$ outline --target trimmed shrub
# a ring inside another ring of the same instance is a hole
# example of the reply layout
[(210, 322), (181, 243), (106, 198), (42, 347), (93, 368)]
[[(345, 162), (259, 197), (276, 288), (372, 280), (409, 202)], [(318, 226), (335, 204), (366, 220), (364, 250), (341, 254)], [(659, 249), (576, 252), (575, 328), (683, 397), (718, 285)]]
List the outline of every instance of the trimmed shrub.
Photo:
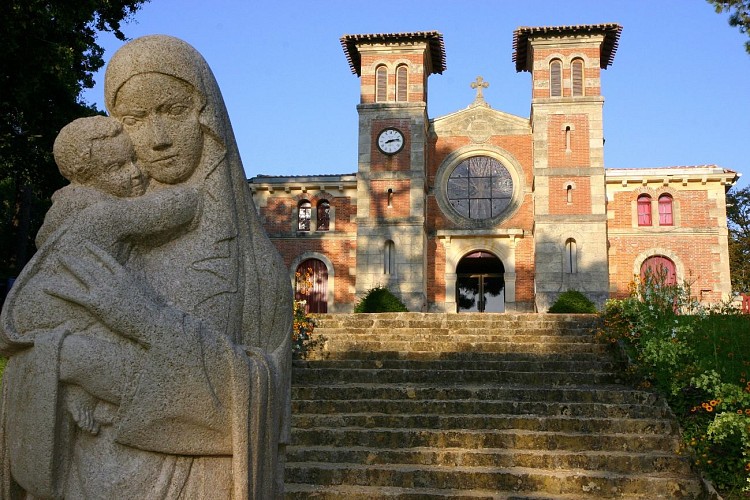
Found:
[(379, 286), (369, 290), (365, 296), (357, 303), (354, 309), (354, 313), (401, 312), (409, 312), (406, 307), (387, 287)]
[(551, 313), (596, 313), (597, 311), (595, 304), (579, 291), (573, 290), (568, 290), (560, 295), (554, 304), (550, 308), (548, 312)]

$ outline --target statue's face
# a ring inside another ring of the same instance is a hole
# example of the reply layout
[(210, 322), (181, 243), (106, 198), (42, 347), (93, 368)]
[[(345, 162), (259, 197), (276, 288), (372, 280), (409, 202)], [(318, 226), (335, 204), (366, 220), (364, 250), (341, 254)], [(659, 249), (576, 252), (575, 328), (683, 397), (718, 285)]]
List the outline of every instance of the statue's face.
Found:
[(118, 197), (134, 197), (143, 195), (146, 187), (140, 168), (135, 164), (135, 153), (132, 145), (126, 134), (119, 134), (113, 137), (94, 140), (91, 146), (91, 162), (97, 166), (93, 175), (86, 184)]
[(184, 81), (159, 73), (146, 73), (133, 76), (120, 88), (116, 95), (113, 113), (122, 123), (132, 140), (140, 165), (152, 179), (165, 184), (177, 184), (185, 181), (191, 177), (200, 162), (203, 146), (203, 133), (198, 119), (201, 108), (200, 100), (195, 89)]

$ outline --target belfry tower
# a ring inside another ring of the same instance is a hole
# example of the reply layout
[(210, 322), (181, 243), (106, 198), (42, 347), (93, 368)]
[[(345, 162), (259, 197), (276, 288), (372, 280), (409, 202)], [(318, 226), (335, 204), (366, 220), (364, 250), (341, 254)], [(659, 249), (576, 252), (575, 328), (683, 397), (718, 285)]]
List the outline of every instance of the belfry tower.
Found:
[(613, 63), (622, 27), (616, 24), (550, 27), (520, 27), (514, 33), (514, 59), (517, 72), (526, 71), (532, 73), (532, 93), (531, 120), (533, 140), (535, 245), (535, 286), (537, 311), (545, 311), (561, 292), (571, 289), (581, 291), (601, 306), (609, 295), (603, 122), (602, 115), (604, 100), (601, 93), (600, 71)]
[(425, 283), (426, 254), (425, 209), (427, 138), (428, 127), (427, 104), (427, 78), (434, 73), (442, 73), (445, 69), (445, 54), (442, 36), (438, 31), (389, 34), (348, 35), (340, 39), (353, 73), (361, 79), (361, 98), (358, 106), (359, 126), (357, 206), (356, 290), (358, 297), (374, 286), (386, 285), (403, 300), (410, 311), (422, 311), (426, 306)]

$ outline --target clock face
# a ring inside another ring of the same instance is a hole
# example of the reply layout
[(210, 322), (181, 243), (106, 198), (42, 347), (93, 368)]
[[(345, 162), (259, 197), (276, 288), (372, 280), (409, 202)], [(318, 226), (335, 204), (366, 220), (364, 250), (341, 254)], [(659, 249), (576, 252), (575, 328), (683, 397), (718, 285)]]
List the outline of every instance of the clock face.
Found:
[(397, 128), (386, 128), (380, 132), (377, 142), (378, 148), (384, 153), (390, 155), (398, 153), (404, 147), (404, 136)]

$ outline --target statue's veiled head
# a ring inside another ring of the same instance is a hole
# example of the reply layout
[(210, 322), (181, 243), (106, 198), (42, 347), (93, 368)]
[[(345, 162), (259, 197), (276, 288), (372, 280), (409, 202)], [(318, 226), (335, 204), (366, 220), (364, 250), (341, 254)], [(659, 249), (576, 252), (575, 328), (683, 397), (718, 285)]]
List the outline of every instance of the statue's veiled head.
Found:
[(151, 178), (163, 184), (177, 184), (190, 179), (199, 167), (204, 154), (205, 134), (221, 143), (226, 128), (224, 106), (216, 83), (204, 59), (194, 48), (181, 40), (163, 35), (154, 35), (137, 39), (127, 44), (115, 53), (107, 68), (105, 80), (105, 101), (110, 113), (120, 120), (131, 137), (140, 163)]

